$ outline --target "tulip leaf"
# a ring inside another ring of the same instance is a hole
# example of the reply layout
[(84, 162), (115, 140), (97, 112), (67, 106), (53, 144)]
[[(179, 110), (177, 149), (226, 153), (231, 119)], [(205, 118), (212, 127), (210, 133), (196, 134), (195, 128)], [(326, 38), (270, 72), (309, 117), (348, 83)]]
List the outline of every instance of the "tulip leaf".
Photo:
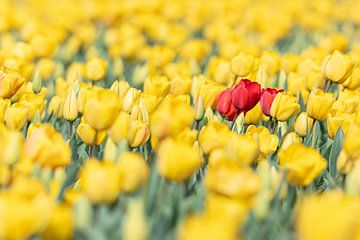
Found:
[(329, 166), (330, 175), (335, 178), (337, 173), (337, 159), (339, 155), (342, 148), (343, 143), (344, 139), (344, 134), (341, 128), (340, 127), (336, 134), (335, 138), (330, 151), (329, 160)]

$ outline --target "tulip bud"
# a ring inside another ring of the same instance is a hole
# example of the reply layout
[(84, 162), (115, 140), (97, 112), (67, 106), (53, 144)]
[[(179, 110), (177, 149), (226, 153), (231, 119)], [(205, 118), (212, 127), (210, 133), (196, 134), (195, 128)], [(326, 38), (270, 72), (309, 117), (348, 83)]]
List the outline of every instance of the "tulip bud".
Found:
[(104, 160), (108, 160), (115, 161), (116, 159), (117, 151), (117, 147), (112, 139), (110, 137), (106, 140), (105, 144), (104, 153)]
[(128, 82), (121, 80), (123, 81), (114, 81), (114, 82), (111, 87), (110, 90), (120, 97), (120, 98), (124, 98), (125, 94), (127, 93), (130, 88)]
[(145, 80), (148, 75), (148, 67), (145, 63), (144, 65), (139, 65), (135, 66), (132, 77), (132, 83), (136, 85), (141, 85), (143, 84)]
[(322, 64), (322, 72), (325, 78), (326, 78), (335, 83), (342, 83), (349, 77), (353, 70), (355, 66), (355, 65), (354, 61), (348, 56), (343, 54), (338, 51), (334, 51), (331, 55), (328, 55), (325, 59)]
[(10, 100), (6, 99), (1, 99), (0, 97), (0, 124), (4, 122), (5, 120), (5, 114), (7, 109), (10, 105)]
[(342, 85), (346, 88), (353, 90), (359, 88), (360, 86), (360, 65), (358, 64), (357, 64), (353, 71), (345, 81), (344, 81)]
[(195, 117), (194, 117), (196, 121), (200, 121), (204, 116), (204, 111), (203, 100), (201, 96), (200, 95), (195, 105)]
[(302, 142), (300, 137), (294, 132), (291, 132), (289, 133), (284, 136), (282, 144), (280, 150), (284, 150), (286, 149), (293, 144), (297, 143), (301, 143)]
[(307, 107), (306, 109), (308, 116), (316, 120), (322, 121), (326, 119), (327, 115), (331, 108), (335, 100), (332, 93), (328, 92), (324, 92), (323, 90), (319, 89), (314, 89), (310, 94), (308, 98)]
[(313, 125), (314, 120), (308, 116), (306, 112), (301, 112), (295, 121), (294, 126), (295, 131), (299, 136), (304, 137), (308, 134), (306, 133), (310, 133)]
[(274, 99), (270, 109), (270, 115), (274, 118), (279, 121), (285, 121), (296, 115), (296, 114), (300, 112), (300, 106), (297, 101), (296, 97), (293, 96), (285, 92), (279, 92)]
[(328, 114), (327, 120), (327, 124), (328, 134), (331, 139), (335, 138), (336, 134), (338, 131), (340, 127), (345, 135), (346, 135), (351, 125), (353, 124), (354, 120), (354, 116), (351, 114), (343, 112), (331, 110)]
[(117, 144), (119, 143), (121, 139), (126, 139), (127, 141), (127, 137), (129, 133), (130, 125), (130, 116), (128, 113), (121, 111), (116, 118), (115, 122), (113, 124), (109, 130), (109, 134), (112, 140)]
[(360, 133), (360, 128), (359, 124), (353, 124), (350, 128), (346, 136), (345, 137), (343, 145), (343, 148), (347, 154), (348, 154), (351, 159), (359, 159), (360, 157), (360, 137), (359, 139)]
[(245, 116), (244, 123), (250, 125), (250, 124), (255, 125), (256, 125), (266, 117), (263, 113), (261, 109), (261, 106), (260, 101), (254, 108), (247, 112)]
[(132, 108), (137, 104), (139, 99), (141, 95), (141, 91), (138, 90), (134, 88), (130, 88), (126, 93), (123, 99), (122, 104), (122, 110), (123, 110), (127, 112), (131, 112)]
[(170, 82), (166, 76), (157, 76), (153, 77), (147, 77), (144, 83), (144, 93), (152, 94), (157, 96), (160, 97), (165, 96), (168, 92), (169, 94), (170, 86)]
[(100, 145), (104, 141), (106, 136), (106, 132), (104, 131), (97, 131), (84, 121), (84, 117), (83, 119), (82, 117), (81, 122), (78, 126), (77, 131), (77, 133), (80, 138), (85, 144), (90, 146), (95, 145)]
[(33, 85), (33, 90), (35, 94), (39, 93), (42, 87), (42, 78), (39, 71), (40, 70), (36, 70), (32, 81)]
[(65, 120), (72, 122), (73, 121), (77, 118), (78, 114), (78, 107), (77, 98), (74, 89), (72, 88), (67, 95), (64, 102), (63, 112), (63, 116)]
[(113, 69), (114, 75), (118, 78), (122, 77), (123, 76), (124, 64), (122, 58), (116, 58), (114, 61), (113, 65)]
[(52, 97), (48, 106), (48, 111), (47, 111), (49, 115), (51, 114), (57, 118), (57, 119), (61, 119), (61, 118), (63, 114), (63, 110), (64, 102), (60, 97), (55, 95), (55, 96)]

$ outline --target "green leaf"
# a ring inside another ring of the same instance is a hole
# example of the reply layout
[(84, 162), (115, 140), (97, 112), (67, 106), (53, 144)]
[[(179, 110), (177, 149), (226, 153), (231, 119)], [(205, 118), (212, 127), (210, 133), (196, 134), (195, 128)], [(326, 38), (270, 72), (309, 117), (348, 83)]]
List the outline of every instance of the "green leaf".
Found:
[(334, 178), (336, 177), (337, 173), (337, 159), (339, 155), (342, 148), (343, 143), (344, 139), (344, 134), (341, 128), (340, 127), (336, 134), (333, 144), (330, 151), (329, 160), (329, 169), (330, 175)]

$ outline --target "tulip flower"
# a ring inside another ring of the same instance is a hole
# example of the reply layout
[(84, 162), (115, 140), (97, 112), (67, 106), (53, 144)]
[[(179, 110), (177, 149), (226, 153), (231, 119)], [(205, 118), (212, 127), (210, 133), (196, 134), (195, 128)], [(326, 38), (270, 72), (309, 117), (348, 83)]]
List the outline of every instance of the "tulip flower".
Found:
[(356, 66), (354, 61), (348, 56), (343, 54), (338, 51), (336, 51), (330, 55), (328, 55), (325, 59), (322, 64), (322, 72), (325, 78), (335, 83), (343, 83), (350, 75), (354, 69), (355, 65)]
[(266, 116), (270, 116), (270, 112), (271, 106), (277, 94), (284, 91), (283, 89), (279, 89), (279, 90), (271, 88), (266, 88), (261, 91), (260, 103), (262, 111)]
[(261, 85), (256, 82), (251, 82), (250, 80), (246, 79), (242, 79), (235, 87), (232, 92), (232, 103), (238, 111), (242, 112), (246, 112), (250, 110), (257, 104), (260, 99), (261, 91)]
[(293, 96), (285, 92), (280, 92), (282, 93), (277, 94), (273, 101), (273, 102), (270, 109), (270, 116), (274, 118), (279, 121), (285, 121), (296, 115), (296, 114), (300, 112), (300, 106), (297, 101), (296, 97)]
[(217, 109), (220, 114), (230, 120), (234, 120), (238, 112), (238, 111), (234, 106), (232, 103), (232, 89), (228, 89), (220, 93), (217, 100)]
[(319, 89), (314, 89), (310, 94), (308, 99), (306, 111), (307, 111), (308, 116), (316, 120), (322, 121), (326, 119), (327, 115), (331, 108), (335, 100), (332, 93), (328, 92), (324, 92), (323, 90)]

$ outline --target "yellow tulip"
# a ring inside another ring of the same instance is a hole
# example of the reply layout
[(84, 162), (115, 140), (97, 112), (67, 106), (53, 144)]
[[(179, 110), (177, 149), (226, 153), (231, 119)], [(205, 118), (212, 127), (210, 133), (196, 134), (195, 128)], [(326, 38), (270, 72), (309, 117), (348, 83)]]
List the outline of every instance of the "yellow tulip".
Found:
[(354, 113), (358, 111), (359, 110), (360, 102), (360, 94), (359, 94), (356, 92), (344, 91), (340, 91), (342, 92), (339, 92), (338, 98), (334, 103), (332, 106), (332, 109), (348, 113)]
[(199, 154), (195, 148), (187, 143), (183, 142), (180, 142), (170, 138), (166, 138), (160, 145), (158, 151), (157, 167), (160, 175), (163, 177), (173, 181), (178, 181), (178, 182), (187, 180), (190, 177), (201, 167), (202, 160)]
[(322, 72), (325, 78), (335, 83), (342, 83), (349, 77), (353, 70), (355, 65), (354, 61), (348, 56), (343, 54), (338, 51), (334, 51), (332, 54), (327, 56), (324, 60), (322, 64)]
[(205, 186), (209, 192), (218, 194), (229, 198), (233, 198), (246, 204), (251, 206), (260, 188), (260, 180), (258, 176), (249, 168), (240, 166), (232, 160), (224, 159), (214, 167), (209, 168), (208, 172), (205, 178)]
[(119, 143), (121, 139), (126, 139), (126, 141), (129, 134), (130, 128), (130, 115), (127, 113), (123, 111), (121, 111), (116, 118), (116, 119), (113, 124), (108, 131), (110, 136), (113, 141), (117, 144)]
[[(231, 131), (231, 135), (228, 137), (226, 145), (224, 149), (228, 157), (235, 161), (240, 165), (247, 166), (254, 162), (257, 158), (259, 154), (259, 145), (256, 140), (248, 135), (239, 135)], [(269, 143), (271, 146), (264, 147), (266, 146), (264, 144), (263, 149), (265, 151), (270, 151), (274, 146), (272, 145), (277, 145), (275, 137), (272, 138)], [(269, 147), (269, 149), (265, 148)]]
[(244, 123), (249, 125), (251, 124), (255, 125), (259, 123), (261, 121), (266, 117), (263, 113), (261, 109), (260, 103), (257, 104), (257, 105), (245, 114)]
[(306, 134), (311, 132), (313, 125), (314, 120), (308, 116), (306, 112), (303, 112), (299, 114), (294, 123), (294, 127), (295, 131), (298, 135), (302, 137), (306, 136)]
[(14, 70), (4, 67), (0, 67), (0, 97), (9, 99), (10, 98), (25, 84), (25, 80), (19, 73)]
[(122, 239), (135, 240), (143, 240), (147, 239), (148, 231), (148, 224), (146, 216), (145, 217), (144, 205), (141, 200), (130, 200), (124, 220), (124, 224), (122, 226)]
[(2, 162), (10, 166), (17, 162), (22, 158), (23, 154), (24, 141), (23, 137), (21, 133), (16, 131), (12, 131), (5, 127), (4, 125), (0, 124), (0, 139), (1, 143), (0, 148), (0, 166)]
[(279, 139), (276, 134), (270, 134), (270, 132), (267, 128), (262, 126), (258, 127), (252, 125), (247, 128), (246, 134), (252, 137), (258, 142), (260, 152), (264, 156), (262, 157), (266, 157), (270, 154), (276, 151), (277, 147), (278, 147)]
[(335, 138), (336, 134), (340, 127), (345, 135), (346, 135), (350, 127), (354, 121), (354, 116), (351, 114), (333, 110), (328, 113), (327, 122), (327, 126), (328, 134), (331, 139)]
[(38, 61), (37, 65), (37, 69), (39, 70), (41, 78), (44, 80), (48, 80), (51, 76), (53, 73), (55, 69), (55, 65), (54, 61), (49, 58), (42, 58)]
[(51, 214), (51, 216), (48, 224), (44, 230), (41, 234), (41, 235), (43, 239), (60, 240), (66, 240), (71, 239), (73, 238), (74, 224), (74, 215), (72, 211), (71, 207), (65, 204), (56, 204)]
[(145, 79), (144, 86), (144, 93), (145, 93), (157, 96), (158, 97), (162, 97), (169, 93), (171, 84), (169, 80), (166, 76), (155, 76), (153, 77), (149, 77)]
[(148, 112), (149, 113), (151, 113), (156, 107), (159, 103), (161, 98), (158, 97), (154, 95), (143, 93), (142, 92), (140, 99), (140, 100), (144, 102), (145, 105)]
[(325, 79), (320, 71), (316, 70), (309, 70), (305, 78), (306, 84), (305, 82), (306, 89), (310, 91), (316, 88), (323, 88), (325, 85)]
[(91, 59), (86, 63), (86, 75), (89, 80), (94, 81), (99, 81), (101, 80), (105, 77), (107, 69), (107, 63), (105, 60), (98, 58), (95, 57)]
[(8, 107), (6, 110), (4, 118), (7, 127), (12, 130), (21, 130), (24, 126), (27, 120), (28, 108), (22, 104), (20, 103), (14, 103), (13, 105)]
[(47, 111), (50, 116), (51, 113), (54, 117), (55, 115), (57, 119), (61, 119), (63, 115), (64, 101), (61, 97), (55, 95), (55, 96), (52, 97), (49, 103)]
[(208, 154), (215, 149), (225, 147), (229, 140), (228, 140), (230, 135), (230, 131), (227, 125), (223, 123), (217, 122), (211, 122), (202, 128), (199, 134), (199, 142), (201, 146), (201, 147), (205, 154)]
[(300, 137), (294, 132), (290, 132), (284, 136), (282, 144), (280, 148), (280, 151), (287, 149), (287, 148), (296, 143), (302, 143), (302, 141)]
[(360, 65), (358, 64), (357, 64), (353, 71), (349, 76), (342, 84), (344, 87), (352, 90), (356, 89), (360, 87)]
[(150, 133), (149, 126), (145, 123), (139, 120), (131, 120), (129, 125), (129, 129), (128, 138), (127, 137), (128, 142), (131, 147), (137, 147), (143, 144), (149, 139)]
[(10, 100), (6, 99), (1, 99), (0, 97), (0, 123), (3, 123), (5, 119), (5, 113), (7, 109), (10, 105), (10, 103), (11, 105)]
[(322, 121), (326, 119), (327, 115), (331, 108), (335, 100), (332, 93), (326, 92), (320, 89), (314, 89), (310, 94), (308, 98), (307, 107), (306, 109), (308, 116), (316, 120)]
[(305, 186), (311, 183), (314, 179), (320, 175), (327, 166), (327, 162), (316, 149), (311, 148), (305, 146), (301, 144), (293, 144), (281, 152), (280, 150), (278, 155), (279, 159), (279, 163), (280, 167), (286, 171), (286, 178), (289, 183), (293, 185)]
[(359, 124), (353, 124), (348, 131), (347, 135), (345, 137), (343, 145), (343, 148), (348, 155), (349, 155), (351, 159), (359, 159), (360, 157), (360, 140), (359, 136), (360, 132), (360, 128)]
[(84, 111), (84, 117), (86, 122), (92, 127), (97, 130), (105, 130), (109, 128), (113, 123), (120, 109), (119, 98), (115, 94), (110, 91), (106, 90), (96, 90), (89, 92), (86, 99)]
[(264, 68), (266, 72), (267, 72), (269, 76), (272, 76), (279, 71), (280, 67), (280, 59), (279, 55), (275, 52), (264, 52), (261, 57), (260, 60), (260, 64), (259, 62), (260, 67)]
[(38, 112), (41, 114), (44, 112), (45, 106), (46, 105), (45, 96), (41, 94), (41, 92), (38, 94), (29, 93), (23, 94), (20, 98), (20, 103), (25, 105), (28, 109), (27, 116), (27, 120), (30, 121), (33, 119), (37, 111)]
[(137, 104), (141, 95), (141, 91), (138, 90), (134, 88), (130, 88), (126, 93), (123, 98), (122, 103), (122, 110), (126, 111), (127, 112), (131, 112), (132, 108)]
[(194, 96), (196, 98), (199, 96), (201, 96), (203, 100), (204, 104), (205, 109), (206, 108), (210, 107), (211, 108), (215, 108), (217, 103), (217, 98), (221, 91), (225, 90), (225, 87), (212, 81), (207, 81), (201, 85), (199, 89), (198, 95)]
[(102, 144), (106, 137), (106, 132), (104, 131), (98, 131), (94, 129), (88, 124), (85, 122), (84, 118), (81, 118), (81, 121), (77, 129), (77, 134), (80, 138), (85, 144), (90, 146), (94, 145), (98, 145)]
[(123, 98), (130, 88), (129, 83), (127, 81), (121, 80), (123, 81), (114, 81), (110, 89), (112, 91), (121, 98)]
[(297, 210), (296, 221), (296, 231), (300, 239), (317, 240), (340, 239), (357, 239), (358, 234), (359, 218), (360, 203), (358, 198), (346, 196), (341, 192), (336, 190), (326, 192), (320, 196), (316, 195), (305, 197), (303, 201), (299, 205), (299, 209)]
[(230, 64), (232, 73), (236, 75), (236, 76), (240, 76), (242, 77), (246, 76), (255, 69), (255, 60), (253, 56), (242, 52), (240, 53), (231, 59)]
[(178, 75), (175, 75), (175, 76), (171, 78), (171, 81), (170, 92), (174, 94), (189, 94), (191, 89), (192, 80), (190, 77)]
[(120, 156), (117, 164), (119, 171), (121, 182), (121, 191), (128, 192), (133, 192), (143, 185), (147, 180), (149, 173), (149, 169), (141, 155), (137, 153), (129, 152), (123, 152)]
[(69, 146), (62, 137), (60, 133), (55, 130), (55, 128), (47, 124), (33, 128), (29, 133), (27, 138), (25, 142), (25, 151), (29, 158), (34, 161), (39, 163), (40, 165), (54, 168), (69, 165), (71, 162), (71, 150)]
[(81, 187), (86, 196), (94, 203), (110, 203), (114, 202), (120, 190), (121, 182), (120, 175), (115, 163), (110, 161), (105, 161), (101, 162), (95, 159), (88, 159), (83, 167), (80, 172), (79, 178), (81, 183)]
[(270, 115), (279, 121), (285, 121), (291, 118), (300, 112), (300, 106), (297, 101), (296, 97), (293, 96), (285, 92), (280, 92), (282, 93), (278, 93), (274, 99), (270, 109)]

